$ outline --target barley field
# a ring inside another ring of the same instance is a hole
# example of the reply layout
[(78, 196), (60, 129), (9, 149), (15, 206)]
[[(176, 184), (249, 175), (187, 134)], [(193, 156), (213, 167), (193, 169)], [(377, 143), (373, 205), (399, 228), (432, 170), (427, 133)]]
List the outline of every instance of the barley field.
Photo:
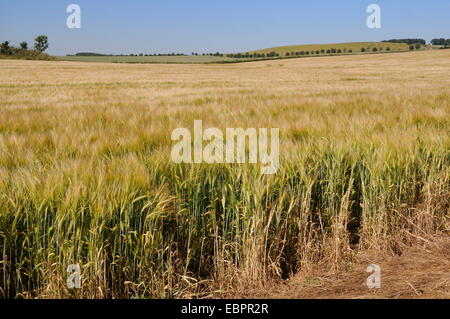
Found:
[[(263, 286), (272, 279), (286, 279), (300, 270), (323, 263), (339, 270), (356, 251), (372, 249), (395, 252), (400, 243), (409, 244), (449, 230), (450, 184), (450, 51), (439, 50), (393, 54), (308, 58), (220, 65), (150, 65), (0, 60), (0, 298), (171, 298), (206, 297), (238, 287)], [(261, 175), (256, 164), (175, 164), (170, 159), (172, 129), (181, 127), (192, 128), (194, 120), (202, 120), (204, 127), (280, 128), (281, 169), (274, 175)], [(82, 274), (82, 289), (67, 289), (67, 266), (79, 263)]]

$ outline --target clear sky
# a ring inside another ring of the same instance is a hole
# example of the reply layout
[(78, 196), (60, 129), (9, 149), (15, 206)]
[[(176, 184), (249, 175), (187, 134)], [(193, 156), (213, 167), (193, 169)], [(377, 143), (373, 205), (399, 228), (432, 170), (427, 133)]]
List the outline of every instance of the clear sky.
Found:
[[(50, 46), (48, 53), (58, 55), (72, 54), (83, 51), (105, 53), (166, 53), (217, 52), (238, 52), (284, 45), (365, 41), (376, 41), (393, 38), (424, 38), (428, 41), (437, 37), (450, 38), (450, 0), (444, 0), (297, 0), (228, 0), (224, 1), (206, 0), (69, 0), (0, 0), (0, 41), (8, 40), (17, 46), (22, 40), (31, 43), (38, 34), (48, 34)], [(381, 6), (382, 29), (368, 29), (366, 7), (373, 3)], [(66, 25), (67, 16), (66, 7), (73, 2), (81, 7), (81, 29), (69, 29)]]

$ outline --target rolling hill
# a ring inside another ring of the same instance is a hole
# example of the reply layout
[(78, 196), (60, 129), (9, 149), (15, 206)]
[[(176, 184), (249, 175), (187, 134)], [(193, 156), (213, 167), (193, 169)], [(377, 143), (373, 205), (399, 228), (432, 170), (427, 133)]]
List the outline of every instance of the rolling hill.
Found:
[[(397, 52), (400, 51), (409, 51), (409, 46), (404, 43), (373, 42), (351, 42), (349, 43), (321, 44), (301, 45), (283, 46), (270, 48), (248, 52), (250, 54), (267, 54), (273, 52), (277, 53), (282, 56), (286, 56), (286, 53), (301, 52), (315, 52), (319, 51), (323, 54), (327, 54), (327, 50), (337, 49), (336, 50), (341, 50), (341, 53), (356, 53), (361, 52), (362, 47), (368, 52), (372, 52), (375, 47), (380, 52), (387, 51)], [(353, 52), (348, 52), (351, 50)]]

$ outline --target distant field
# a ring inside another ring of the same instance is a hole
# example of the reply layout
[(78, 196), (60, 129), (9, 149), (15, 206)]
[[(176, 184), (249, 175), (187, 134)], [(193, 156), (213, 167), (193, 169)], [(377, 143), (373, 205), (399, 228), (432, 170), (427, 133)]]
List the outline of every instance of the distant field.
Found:
[(326, 51), (332, 49), (341, 50), (341, 53), (335, 53), (335, 55), (353, 54), (361, 54), (361, 49), (366, 48), (366, 54), (373, 53), (373, 48), (377, 48), (379, 52), (402, 52), (409, 51), (409, 45), (396, 43), (370, 42), (357, 42), (353, 43), (324, 44), (306, 45), (300, 45), (277, 47), (254, 51), (249, 52), (249, 54), (260, 53), (266, 54), (272, 52), (278, 53), (280, 57), (271, 58), (267, 57), (263, 58), (237, 58), (209, 56), (63, 56), (57, 57), (58, 60), (65, 61), (92, 62), (123, 63), (150, 63), (173, 64), (197, 64), (220, 63), (246, 62), (250, 61), (282, 58), (286, 57), (286, 53), (299, 52), (312, 52), (324, 50), (320, 55), (331, 55)]
[(185, 63), (187, 64), (192, 63), (196, 64), (201, 63), (217, 63), (232, 62), (237, 60), (235, 59), (226, 57), (204, 56), (61, 56), (56, 58), (59, 60), (66, 61), (91, 62), (98, 62), (121, 63), (178, 63), (182, 64)]
[(371, 42), (353, 42), (349, 43), (323, 44), (301, 45), (285, 46), (270, 48), (254, 51), (248, 53), (262, 53), (266, 54), (271, 52), (275, 52), (281, 55), (285, 55), (285, 53), (289, 52), (309, 51), (326, 50), (334, 48), (344, 50), (344, 49), (351, 50), (355, 53), (360, 53), (362, 48), (368, 49), (366, 51), (372, 52), (372, 48), (383, 49), (382, 51), (388, 51), (385, 49), (390, 48), (392, 52), (401, 51), (409, 51), (409, 45), (402, 43)]

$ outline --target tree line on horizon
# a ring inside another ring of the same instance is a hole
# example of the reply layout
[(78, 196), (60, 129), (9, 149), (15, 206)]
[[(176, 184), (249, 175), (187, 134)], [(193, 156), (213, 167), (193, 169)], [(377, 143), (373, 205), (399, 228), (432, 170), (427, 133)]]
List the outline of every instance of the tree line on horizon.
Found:
[(405, 43), (409, 45), (414, 45), (419, 44), (426, 45), (426, 43), (427, 43), (425, 39), (415, 38), (410, 38), (406, 39), (398, 39), (384, 40), (380, 42), (389, 43)]
[[(327, 48), (329, 49), (311, 50), (305, 50), (281, 53), (273, 51), (265, 53), (259, 52), (249, 53), (251, 52), (241, 53), (234, 53), (224, 54), (219, 52), (213, 53), (204, 53), (200, 54), (195, 52), (191, 52), (191, 56), (207, 56), (224, 57), (240, 59), (248, 59), (288, 57), (310, 56), (315, 55), (347, 54), (351, 54), (355, 52), (354, 49), (350, 49), (344, 48), (340, 49), (336, 48)], [(117, 55), (109, 54), (102, 54), (85, 52), (81, 52), (74, 55), (75, 56), (129, 56), (133, 57), (152, 56), (188, 56), (185, 54), (180, 53), (160, 54), (131, 54), (127, 55), (121, 54)], [(389, 47), (363, 47), (358, 51), (362, 53), (377, 52), (389, 52), (393, 49)], [(422, 44), (416, 42), (415, 44), (409, 46), (409, 50), (418, 50), (422, 48)], [(67, 56), (73, 56), (72, 54)]]
[(439, 40), (437, 37), (435, 40), (434, 38), (431, 42), (432, 45), (438, 45), (446, 47), (450, 47), (450, 39), (439, 38)]
[[(104, 54), (89, 52), (80, 52), (73, 55), (69, 54), (66, 56), (129, 56), (133, 57), (140, 56), (140, 57), (145, 56), (188, 56), (187, 54), (183, 53), (156, 53), (146, 54), (142, 53), (136, 54), (133, 53), (129, 54)], [(224, 55), (225, 54), (219, 52), (213, 53), (199, 53), (193, 52), (192, 51), (191, 56), (210, 56), (223, 57)]]
[(129, 54), (104, 54), (89, 52), (81, 52), (73, 55), (69, 54), (66, 56), (123, 56), (121, 57), (129, 56), (134, 57), (141, 56), (139, 57), (146, 56), (187, 56), (187, 54), (181, 53), (161, 53), (155, 54), (157, 53), (149, 54), (140, 53), (136, 54), (133, 53)]
[[(427, 43), (425, 39), (421, 39), (417, 38), (417, 39), (412, 38), (410, 39), (398, 39), (384, 40), (381, 42), (400, 43), (405, 43), (409, 45), (414, 45), (419, 44), (426, 45)], [(450, 47), (450, 39), (440, 38), (435, 38), (428, 42), (432, 45)]]
[[(15, 47), (11, 45), (10, 46), (10, 41), (4, 41), (4, 42), (0, 44), (0, 53), (6, 55), (13, 54), (15, 49), (16, 50), (29, 50), (28, 46), (28, 42), (24, 41), (20, 43), (19, 47)], [(35, 38), (34, 50), (42, 53), (43, 52), (47, 50), (49, 46), (48, 41), (48, 37), (44, 35), (39, 36)]]
[[(302, 56), (330, 54), (345, 54), (354, 53), (354, 49), (350, 49), (342, 48), (344, 49), (328, 48), (330, 49), (311, 50), (307, 50), (291, 52), (287, 52), (283, 54), (274, 51), (265, 53), (258, 52), (250, 53), (251, 52), (243, 53), (234, 53), (224, 54), (219, 52), (211, 53), (202, 53), (192, 52), (190, 56), (209, 56), (235, 58), (239, 59), (258, 58), (274, 58), (282, 56), (291, 57), (298, 56)], [(129, 54), (102, 54), (85, 52), (81, 52), (74, 55), (75, 56), (129, 56), (133, 57), (152, 56), (187, 56), (187, 54), (181, 53), (158, 53), (146, 54), (142, 53), (136, 54), (133, 53)], [(426, 39), (416, 38), (408, 38), (406, 39), (393, 39), (380, 41), (386, 43), (404, 43), (409, 45), (409, 50), (418, 50), (427, 44)], [(360, 53), (391, 51), (390, 47), (382, 48), (384, 47), (366, 48), (360, 48)], [(450, 46), (450, 39), (442, 39), (434, 39), (429, 43), (436, 45)]]
[(43, 53), (49, 48), (48, 37), (45, 35), (40, 35), (35, 38), (35, 41), (33, 49), (30, 49), (26, 41), (21, 42), (18, 47), (11, 45), (10, 41), (5, 41), (0, 44), (0, 56), (17, 58), (34, 59), (52, 59), (49, 55)]
[[(48, 37), (44, 35), (39, 35), (35, 40), (34, 49), (30, 50), (28, 47), (28, 43), (24, 41), (20, 43), (19, 47), (12, 46), (8, 40), (0, 44), (0, 55), (21, 58), (49, 58), (51, 57), (42, 53), (49, 48)], [(236, 53), (224, 54), (219, 52), (211, 53), (202, 53), (192, 52), (191, 56), (209, 56), (235, 58), (274, 58), (282, 56), (277, 52), (273, 51), (265, 53), (260, 52), (248, 53)], [(285, 52), (284, 56), (288, 57), (331, 54), (343, 54), (353, 53), (353, 49), (342, 49), (330, 48), (329, 49), (294, 51), (296, 52)], [(133, 57), (154, 56), (187, 56), (187, 54), (181, 53), (160, 53), (146, 54), (142, 53), (136, 54), (103, 54), (88, 52), (81, 52), (74, 55), (67, 54), (67, 56), (129, 56)], [(405, 43), (409, 45), (409, 50), (419, 50), (424, 45), (426, 45), (426, 40), (418, 38), (409, 38), (405, 39), (394, 39), (380, 41), (386, 43)], [(450, 47), (450, 39), (438, 38), (430, 40), (430, 44), (446, 48)], [(369, 48), (360, 48), (360, 53), (371, 52), (391, 51), (391, 47), (383, 48)]]

